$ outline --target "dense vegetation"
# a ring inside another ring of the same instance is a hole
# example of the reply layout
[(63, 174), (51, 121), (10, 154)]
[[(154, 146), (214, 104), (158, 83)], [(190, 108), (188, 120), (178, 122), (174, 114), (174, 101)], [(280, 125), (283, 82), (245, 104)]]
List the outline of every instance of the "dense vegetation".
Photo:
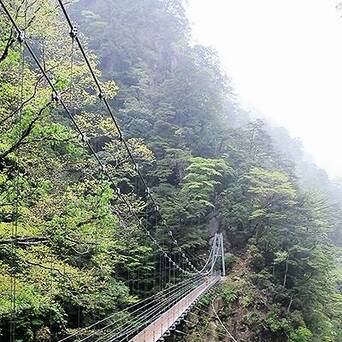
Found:
[[(188, 250), (196, 263), (204, 258), (209, 238), (218, 229), (224, 231), (227, 263), (230, 271), (216, 304), (221, 318), (238, 341), (342, 342), (342, 287), (341, 262), (342, 232), (342, 186), (331, 182), (325, 173), (317, 168), (305, 154), (299, 141), (292, 139), (284, 128), (271, 128), (240, 107), (230, 81), (221, 69), (217, 54), (207, 47), (191, 44), (190, 31), (182, 0), (76, 0), (68, 9), (79, 25), (81, 40), (87, 42), (87, 52), (101, 80), (129, 144), (170, 228), (166, 230), (145, 200), (146, 194), (118, 138), (116, 127), (108, 117), (94, 89), (94, 85), (78, 50), (71, 43), (67, 27), (54, 0), (8, 1), (7, 4), (33, 45), (37, 55), (70, 108), (76, 121), (135, 211), (143, 216), (158, 239), (168, 245), (168, 233), (171, 228), (180, 248)], [(116, 194), (116, 190), (105, 178), (69, 119), (51, 96), (51, 92), (36, 66), (17, 41), (6, 16), (1, 13), (0, 20), (0, 310), (0, 340), (8, 341), (12, 310), (13, 273), (16, 280), (16, 326), (18, 341), (54, 341), (64, 329), (85, 326), (142, 297), (153, 287), (153, 247)], [(210, 319), (210, 311), (207, 317), (199, 315), (200, 324), (187, 327), (187, 341), (219, 341), (222, 331)], [(143, 279), (146, 283), (143, 288), (134, 286)]]

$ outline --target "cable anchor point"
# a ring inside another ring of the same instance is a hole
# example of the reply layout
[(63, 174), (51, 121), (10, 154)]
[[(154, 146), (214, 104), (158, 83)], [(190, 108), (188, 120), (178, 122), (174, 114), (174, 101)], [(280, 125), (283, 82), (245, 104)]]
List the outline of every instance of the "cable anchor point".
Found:
[(74, 25), (69, 33), (70, 37), (73, 39), (75, 39), (78, 33), (78, 28), (75, 26)]
[(106, 98), (106, 94), (105, 93), (101, 91), (98, 95), (99, 99), (102, 100)]
[(17, 35), (17, 39), (21, 45), (25, 40), (26, 38), (25, 32), (21, 30), (19, 30)]
[(81, 140), (83, 143), (87, 143), (89, 140), (89, 139), (86, 133), (82, 133), (81, 136)]
[(58, 103), (60, 100), (60, 95), (58, 93), (54, 91), (51, 96), (52, 100)]

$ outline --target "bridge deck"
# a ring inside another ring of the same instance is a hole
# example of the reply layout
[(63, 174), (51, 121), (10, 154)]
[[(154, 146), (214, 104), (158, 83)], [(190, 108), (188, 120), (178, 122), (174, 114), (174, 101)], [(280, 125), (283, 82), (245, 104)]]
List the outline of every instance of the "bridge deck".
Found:
[(191, 292), (172, 306), (169, 310), (164, 313), (157, 319), (138, 334), (134, 338), (129, 341), (134, 342), (155, 342), (165, 334), (191, 305), (198, 298), (212, 287), (221, 277), (217, 277), (209, 279)]

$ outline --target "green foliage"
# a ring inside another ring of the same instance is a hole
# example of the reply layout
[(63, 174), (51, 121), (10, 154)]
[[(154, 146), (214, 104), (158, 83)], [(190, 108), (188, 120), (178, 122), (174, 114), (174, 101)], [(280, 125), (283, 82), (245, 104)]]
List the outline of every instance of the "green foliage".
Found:
[[(205, 260), (208, 238), (218, 229), (223, 230), (227, 249), (225, 259), (230, 278), (218, 289), (225, 306), (224, 318), (234, 326), (246, 328), (244, 340), (267, 341), (341, 341), (341, 278), (335, 269), (341, 258), (332, 245), (341, 246), (341, 207), (330, 202), (341, 200), (342, 194), (306, 157), (299, 142), (280, 129), (272, 129), (259, 120), (251, 122), (237, 102), (230, 81), (223, 73), (216, 53), (210, 48), (192, 44), (183, 1), (81, 0), (73, 2), (68, 9), (80, 27), (87, 53), (127, 140), (167, 223), (168, 230), (151, 211), (144, 219), (157, 238), (173, 251), (188, 250), (197, 264)], [(0, 332), (6, 341), (9, 331), (11, 274), (16, 271), (18, 302), (17, 308), (18, 334), (23, 341), (47, 341), (63, 332), (77, 328), (81, 311), (84, 326), (148, 295), (153, 290), (154, 252), (127, 209), (117, 198), (116, 189), (105, 178), (71, 123), (57, 104), (51, 102), (51, 91), (32, 62), (25, 55), (23, 89), (21, 89), (21, 49), (5, 16), (1, 14), (0, 21), (0, 176), (0, 291)], [(113, 179), (138, 215), (150, 208), (145, 191), (118, 137), (117, 128), (101, 107), (90, 75), (78, 49), (71, 54), (70, 38), (54, 1), (32, 0), (25, 1), (5, 1), (21, 26), (28, 20), (27, 33), (45, 67), (79, 125)], [(12, 233), (15, 224), (18, 239), (14, 253)], [(178, 241), (177, 247), (170, 243), (169, 229)], [(143, 289), (133, 288), (137, 280), (144, 283)], [(27, 101), (20, 110), (20, 92)], [(203, 297), (203, 303), (209, 305), (214, 298)], [(323, 195), (310, 189), (323, 190)], [(207, 338), (195, 336), (202, 341)]]
[(248, 307), (252, 304), (254, 299), (252, 295), (248, 293), (245, 293), (243, 298), (241, 300), (241, 302), (240, 300), (242, 306), (247, 308)]
[(289, 322), (284, 318), (279, 318), (277, 314), (276, 313), (271, 311), (268, 315), (265, 321), (267, 325), (272, 332), (280, 332), (285, 330), (285, 331), (289, 329)]
[(228, 282), (224, 282), (221, 286), (219, 292), (219, 293), (223, 300), (226, 305), (228, 305), (236, 300), (238, 296), (238, 291), (236, 287), (233, 283)]
[(202, 213), (204, 214), (209, 207), (214, 207), (212, 200), (217, 186), (222, 184), (223, 177), (229, 175), (230, 168), (224, 160), (213, 160), (198, 157), (190, 159), (190, 165), (186, 168), (180, 195), (186, 199), (187, 199), (187, 205), (185, 209), (189, 212), (196, 212), (198, 216)]
[(310, 330), (305, 327), (300, 327), (295, 331), (290, 333), (289, 341), (294, 342), (310, 342), (313, 336)]
[(225, 253), (224, 258), (225, 262), (225, 266), (228, 271), (230, 270), (236, 261), (237, 258), (231, 253)]

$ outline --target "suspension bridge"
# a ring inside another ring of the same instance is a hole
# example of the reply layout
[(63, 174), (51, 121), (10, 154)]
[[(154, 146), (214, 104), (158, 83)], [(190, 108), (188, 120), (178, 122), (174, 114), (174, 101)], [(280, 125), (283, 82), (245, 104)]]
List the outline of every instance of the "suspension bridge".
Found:
[[(181, 268), (172, 260), (169, 267), (165, 271), (170, 274), (176, 274), (178, 269), (182, 277), (171, 277), (172, 279), (164, 289), (145, 299), (119, 312), (107, 317), (60, 340), (59, 342), (70, 341), (77, 341), (81, 342), (85, 341), (112, 342), (128, 341), (141, 342), (151, 342), (164, 341), (164, 337), (169, 336), (186, 317), (190, 311), (204, 295), (213, 289), (221, 280), (225, 276), (225, 271), (223, 249), (223, 238), (222, 233), (216, 233), (213, 239), (208, 260), (202, 269), (192, 273)], [(167, 255), (163, 256), (168, 259)]]
[[(66, 113), (83, 143), (98, 165), (100, 173), (108, 179), (120, 200), (120, 205), (124, 206), (150, 240), (160, 258), (160, 264), (159, 277), (164, 280), (160, 282), (158, 287), (153, 288), (153, 294), (105, 318), (99, 320), (88, 326), (83, 327), (72, 333), (65, 331), (61, 332), (59, 342), (70, 341), (78, 341), (119, 342), (123, 341), (146, 342), (153, 342), (162, 341), (174, 331), (200, 299), (209, 292), (225, 277), (224, 246), (222, 233), (216, 232), (211, 239), (207, 260), (202, 267), (196, 267), (189, 259), (187, 251), (179, 249), (179, 258), (166, 249), (164, 244), (158, 241), (148, 228), (144, 220), (131, 206), (127, 197), (123, 195), (108, 169), (75, 119), (63, 96), (59, 92), (53, 80), (42, 64), (24, 30), (18, 24), (3, 0), (0, 0), (0, 4), (12, 27), (17, 35), (17, 39), (22, 48), (22, 59), (27, 54), (31, 57), (51, 91), (53, 101)], [(118, 133), (119, 142), (125, 150), (146, 193), (146, 199), (151, 205), (168, 234), (171, 244), (177, 245), (176, 239), (160, 213), (159, 207), (151, 192), (127, 141), (126, 141), (105, 93), (95, 72), (79, 37), (77, 28), (73, 23), (63, 2), (59, 0), (57, 1), (69, 27), (69, 33), (72, 44), (76, 43), (97, 89), (99, 98), (103, 103), (109, 117), (114, 123)], [(12, 297), (14, 315), (16, 298), (14, 285)], [(12, 331), (11, 340), (15, 341), (15, 326)], [(13, 242), (18, 237), (13, 232)], [(14, 316), (12, 324), (16, 325)]]

